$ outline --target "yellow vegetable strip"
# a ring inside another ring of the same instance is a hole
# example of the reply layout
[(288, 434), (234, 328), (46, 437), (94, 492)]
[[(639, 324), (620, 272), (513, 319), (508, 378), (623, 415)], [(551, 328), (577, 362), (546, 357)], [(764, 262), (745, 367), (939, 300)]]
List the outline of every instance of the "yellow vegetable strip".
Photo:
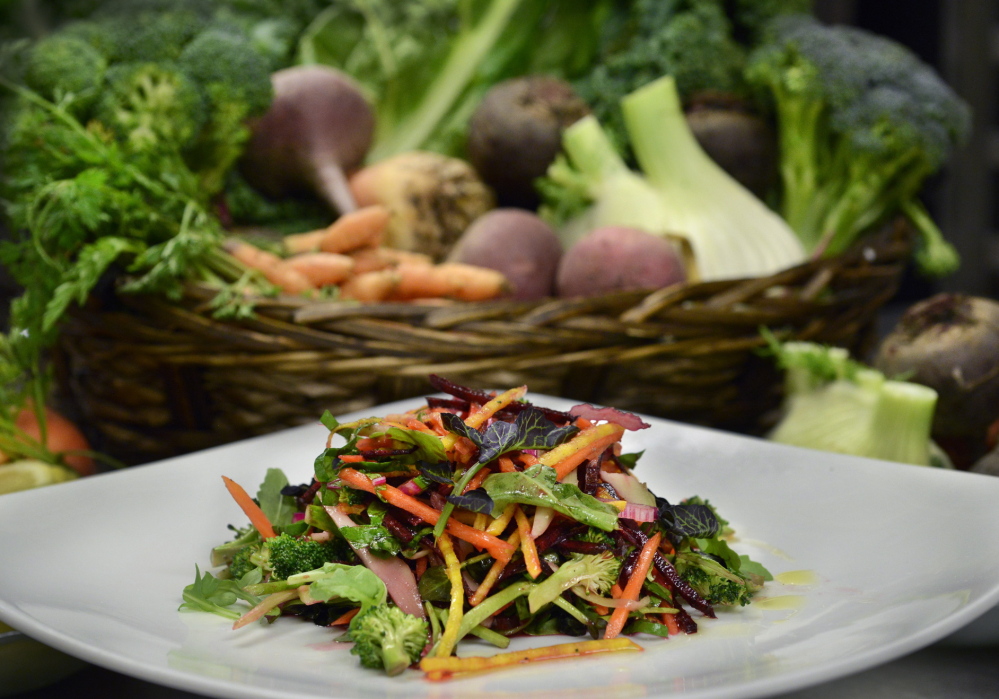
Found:
[(437, 540), (438, 546), (444, 558), (446, 574), (451, 585), (450, 604), (447, 622), (435, 652), (436, 657), (446, 657), (452, 654), (458, 639), (458, 633), (463, 614), (464, 596), (464, 591), (460, 569), (460, 563), (455, 552), (449, 535), (445, 531)]
[(594, 640), (568, 643), (539, 648), (501, 653), (488, 657), (473, 656), (460, 658), (456, 657), (424, 657), (420, 663), (420, 669), (426, 673), (427, 679), (435, 681), (446, 680), (464, 673), (487, 671), (531, 662), (578, 657), (602, 652), (643, 651), (642, 647), (627, 638), (618, 638), (605, 640)]
[(597, 455), (607, 447), (619, 440), (625, 431), (622, 426), (612, 423), (602, 423), (579, 432), (570, 440), (539, 456), (539, 462), (555, 469), (559, 480), (561, 480), (583, 462)]
[[(469, 601), (472, 606), (480, 604), (487, 596), (499, 578), (507, 564), (507, 561), (495, 560), (473, 595)], [(519, 530), (515, 530), (506, 541), (511, 547), (515, 547), (519, 544), (520, 536)], [(511, 505), (510, 507), (516, 508), (516, 505)]]
[(531, 524), (526, 515), (518, 506), (515, 511), (515, 516), (517, 523), (517, 529), (520, 535), (520, 543), (528, 573), (532, 578), (536, 578), (542, 573), (540, 561), (533, 537), (531, 535)]
[(517, 508), (517, 503), (510, 503), (505, 507), (503, 511), (484, 531), (493, 536), (498, 536), (503, 533), (512, 519)]

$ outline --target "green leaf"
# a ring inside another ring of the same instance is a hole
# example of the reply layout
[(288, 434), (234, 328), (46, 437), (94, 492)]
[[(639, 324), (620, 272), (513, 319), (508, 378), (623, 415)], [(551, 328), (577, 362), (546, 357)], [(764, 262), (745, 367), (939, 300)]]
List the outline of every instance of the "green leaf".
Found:
[(261, 509), (275, 528), (291, 525), (294, 513), (298, 511), (294, 497), (283, 495), (281, 491), (290, 484), (287, 477), (281, 469), (269, 468), (266, 473), (264, 480), (257, 493), (257, 499)]
[(458, 507), (474, 512), (488, 514), (494, 510), (494, 503), (486, 491), (480, 487), (462, 494), (454, 494), (447, 497), (448, 502)]
[(555, 470), (548, 466), (537, 464), (522, 472), (498, 473), (489, 476), (483, 483), (483, 487), (494, 502), (494, 517), (498, 515), (509, 503), (518, 503), (549, 507), (579, 522), (606, 531), (614, 531), (618, 525), (618, 511), (612, 506), (584, 493), (575, 485), (558, 482)]
[(389, 531), (386, 527), (374, 524), (369, 524), (341, 528), (340, 533), (351, 545), (360, 548), (366, 548), (373, 552), (395, 555), (401, 551), (401, 544)]
[[(335, 563), (325, 563), (319, 574), (311, 582), (309, 592), (311, 597), (324, 602), (336, 598), (348, 599), (361, 605), (362, 612), (371, 607), (386, 603), (387, 597), (387, 589), (384, 582), (368, 569), (360, 565), (350, 565)], [(301, 576), (293, 576), (288, 579), (289, 584), (298, 584)], [(304, 575), (314, 575), (314, 571)]]
[(196, 566), (195, 582), (184, 588), (182, 595), (183, 602), (178, 609), (182, 611), (197, 611), (208, 612), (232, 619), (238, 619), (241, 615), (239, 611), (229, 608), (241, 599), (253, 605), (259, 602), (258, 598), (243, 591), (239, 583), (232, 580), (225, 580), (217, 578), (207, 571), (202, 576), (200, 569)]
[(666, 531), (674, 533), (683, 537), (710, 538), (716, 536), (720, 530), (720, 523), (712, 508), (705, 504), (693, 503), (685, 503), (673, 506), (663, 499), (659, 499), (659, 521)]

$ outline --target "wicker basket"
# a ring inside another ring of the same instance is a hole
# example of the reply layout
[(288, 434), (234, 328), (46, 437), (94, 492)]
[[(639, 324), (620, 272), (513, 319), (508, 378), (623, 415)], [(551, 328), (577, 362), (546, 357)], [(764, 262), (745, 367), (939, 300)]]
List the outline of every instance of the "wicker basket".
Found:
[(784, 337), (811, 340), (863, 350), (879, 308), (895, 294), (911, 250), (909, 230), (899, 222), (838, 257), (807, 263), (766, 278), (681, 285), (651, 292), (629, 292), (581, 300), (439, 305), (388, 304), (361, 305), (288, 298), (262, 299), (253, 321), (223, 322), (210, 317), (209, 291), (192, 285), (178, 303), (151, 296), (107, 294), (73, 316), (55, 361), (62, 391), (88, 429), (95, 448), (133, 465), (316, 420), (328, 408), (334, 415), (428, 392), (427, 374), (434, 373), (479, 388), (502, 388), (526, 383), (532, 390), (745, 433), (759, 433), (767, 427), (780, 400), (781, 381), (770, 360), (759, 356), (761, 325)]

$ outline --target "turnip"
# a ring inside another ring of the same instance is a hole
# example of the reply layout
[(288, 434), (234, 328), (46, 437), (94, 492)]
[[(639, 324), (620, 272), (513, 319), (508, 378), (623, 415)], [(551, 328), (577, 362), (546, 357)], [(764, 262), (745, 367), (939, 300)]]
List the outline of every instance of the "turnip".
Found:
[(590, 112), (589, 108), (568, 83), (554, 77), (535, 75), (506, 80), (492, 87), (486, 94), (470, 120), (467, 144), (468, 157), (486, 183), (494, 189), (501, 205), (535, 209), (540, 199), (533, 182), (544, 175), (560, 149), (563, 130)]
[(570, 247), (563, 256), (557, 273), (556, 290), (560, 297), (593, 296), (615, 291), (655, 289), (685, 281), (687, 276), (682, 253), (671, 240), (639, 229), (616, 226), (607, 226), (595, 229)]
[(968, 437), (984, 441), (987, 427), (999, 417), (999, 302), (983, 298), (959, 294), (942, 293), (915, 304), (904, 313), (897, 325), (881, 342), (874, 364), (887, 375), (904, 375), (911, 381), (934, 388), (940, 394), (933, 426), (934, 437)]
[(497, 270), (503, 273), (513, 288), (510, 297), (519, 300), (535, 300), (553, 296), (555, 276), (563, 250), (555, 231), (535, 214), (519, 208), (500, 208), (488, 212), (476, 219), (460, 238), (448, 257), (448, 261), (459, 262)]
[(428, 151), (411, 151), (371, 164), (355, 173), (350, 179), (350, 186), (358, 206), (382, 205), (390, 211), (390, 217), (385, 233), (384, 244), (389, 247), (428, 255), (435, 261), (442, 261), (471, 222), (495, 206), (494, 194), (482, 181), (472, 166), (464, 160)]
[(372, 108), (354, 81), (341, 71), (324, 66), (313, 65), (287, 68), (273, 73), (274, 99), (268, 111), (252, 124), (252, 134), (240, 162), (240, 170), (251, 185), (266, 195), (276, 198), (306, 192), (317, 195), (338, 213), (348, 213), (358, 208), (347, 184), (347, 175), (362, 164), (370, 148), (374, 134), (375, 118)]

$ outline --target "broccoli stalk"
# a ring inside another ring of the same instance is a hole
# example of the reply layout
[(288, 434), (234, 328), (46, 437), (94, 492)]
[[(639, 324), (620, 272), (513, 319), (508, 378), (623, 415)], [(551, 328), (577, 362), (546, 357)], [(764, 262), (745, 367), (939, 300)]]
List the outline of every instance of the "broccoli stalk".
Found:
[(969, 107), (918, 57), (892, 40), (851, 27), (827, 26), (807, 15), (782, 16), (770, 23), (768, 38), (750, 55), (746, 78), (771, 96), (777, 120), (783, 190), (780, 211), (809, 250), (835, 255), (850, 245), (862, 232), (891, 215), (906, 213), (921, 236), (922, 248), (916, 259), (925, 273), (937, 276), (951, 273), (958, 265), (957, 255), (916, 200), (926, 179), (940, 168), (952, 150), (965, 139), (970, 127)]
[(851, 360), (846, 350), (805, 342), (776, 343), (771, 337), (770, 343), (780, 365), (786, 371), (784, 416), (768, 436), (776, 442), (821, 450), (920, 465), (946, 465), (945, 457), (929, 438), (938, 394), (932, 389), (918, 384), (887, 379), (882, 373)]
[(532, 588), (528, 595), (530, 613), (535, 613), (545, 605), (555, 601), (565, 590), (578, 587), (588, 595), (605, 594), (616, 581), (620, 570), (620, 561), (609, 553), (591, 555), (579, 555), (561, 565), (556, 572)]
[(428, 639), (428, 622), (405, 612), (397, 607), (384, 604), (370, 607), (353, 618), (349, 627), (349, 635), (354, 644), (350, 652), (359, 656), (362, 666), (374, 669), (383, 668), (389, 676), (397, 675), (419, 660)]

